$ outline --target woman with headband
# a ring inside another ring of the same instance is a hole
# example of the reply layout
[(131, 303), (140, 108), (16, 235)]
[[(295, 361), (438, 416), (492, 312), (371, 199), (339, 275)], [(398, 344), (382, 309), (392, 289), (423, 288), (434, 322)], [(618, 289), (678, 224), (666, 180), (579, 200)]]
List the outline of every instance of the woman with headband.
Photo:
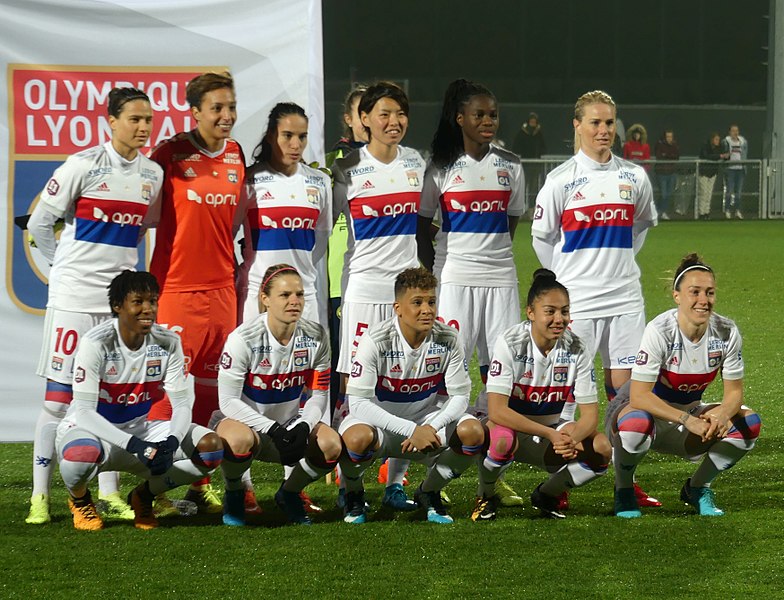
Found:
[[(615, 515), (624, 518), (634, 518), (642, 516), (632, 486), (632, 479), (637, 466), (650, 449), (700, 462), (695, 472), (686, 481), (680, 493), (681, 499), (703, 516), (720, 516), (725, 513), (715, 505), (711, 484), (719, 474), (733, 466), (753, 448), (760, 431), (760, 416), (743, 404), (743, 365), (741, 335), (733, 321), (714, 312), (716, 285), (713, 270), (694, 253), (683, 258), (675, 274), (672, 293), (677, 308), (668, 310), (651, 321), (646, 327), (629, 385), (623, 387), (610, 407), (607, 417), (608, 431), (613, 438), (615, 473)], [(720, 403), (705, 404), (701, 401), (704, 391), (720, 373), (723, 384), (723, 397)]]
[[(226, 488), (223, 504), (223, 523), (230, 526), (245, 525), (244, 488), (242, 478), (254, 459), (294, 467), (275, 495), (275, 502), (284, 512), (291, 523), (311, 525), (301, 493), (305, 486), (334, 469), (342, 449), (340, 436), (322, 421), (328, 402), (330, 371), (329, 339), (320, 324), (302, 318), (305, 296), (302, 278), (293, 266), (278, 263), (268, 268), (260, 284), (259, 305), (261, 314), (237, 328), (227, 339), (222, 356), (218, 378), (219, 411), (212, 415), (211, 425), (224, 441), (224, 452), (228, 461), (223, 470)], [(300, 401), (304, 387), (312, 392), (299, 415)]]

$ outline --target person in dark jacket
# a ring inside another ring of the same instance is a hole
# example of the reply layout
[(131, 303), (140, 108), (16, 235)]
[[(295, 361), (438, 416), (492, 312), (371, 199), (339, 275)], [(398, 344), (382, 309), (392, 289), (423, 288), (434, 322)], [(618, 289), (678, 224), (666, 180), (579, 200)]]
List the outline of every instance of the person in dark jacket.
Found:
[(661, 196), (658, 207), (661, 220), (669, 220), (670, 218), (667, 212), (670, 205), (670, 199), (675, 189), (677, 180), (676, 165), (669, 161), (675, 161), (679, 160), (680, 154), (679, 146), (675, 139), (673, 130), (665, 130), (662, 136), (657, 142), (655, 148), (655, 157), (657, 161), (668, 161), (660, 164), (657, 162), (655, 169), (660, 190)]
[(699, 173), (697, 185), (698, 209), (699, 218), (705, 220), (709, 219), (711, 207), (711, 200), (717, 175), (719, 168), (719, 162), (727, 159), (729, 155), (725, 147), (722, 146), (721, 137), (718, 132), (713, 132), (703, 146), (700, 151), (699, 157), (701, 161), (713, 161), (699, 164)]
[(532, 202), (541, 187), (541, 179), (544, 169), (541, 163), (530, 162), (526, 163), (525, 159), (540, 159), (546, 152), (546, 145), (537, 113), (531, 111), (526, 122), (518, 131), (514, 140), (512, 150), (524, 160), (524, 170), (526, 186), (526, 206), (532, 206)]

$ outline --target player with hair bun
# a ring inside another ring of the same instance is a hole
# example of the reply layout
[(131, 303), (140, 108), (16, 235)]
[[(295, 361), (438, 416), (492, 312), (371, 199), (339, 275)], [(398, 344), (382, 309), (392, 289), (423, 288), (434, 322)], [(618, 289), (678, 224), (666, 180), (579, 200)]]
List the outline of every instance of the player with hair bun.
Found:
[[(242, 478), (255, 459), (294, 467), (274, 496), (275, 500), (291, 523), (311, 525), (301, 493), (305, 486), (334, 469), (342, 450), (341, 437), (322, 420), (329, 403), (328, 395), (330, 372), (329, 338), (318, 323), (301, 318), (305, 301), (305, 292), (302, 279), (295, 268), (284, 263), (268, 267), (260, 284), (259, 302), (261, 314), (244, 323), (229, 335), (224, 347), (218, 379), (219, 409), (210, 422), (224, 441), (225, 457), (222, 467), (226, 485), (223, 503), (223, 523), (230, 526), (245, 525), (244, 486)], [(312, 392), (299, 415), (300, 398), (305, 387)]]
[[(575, 104), (573, 122), (575, 155), (549, 173), (538, 195), (532, 228), (533, 246), (542, 266), (555, 272), (559, 280), (570, 292), (572, 321), (570, 328), (582, 341), (590, 355), (601, 355), (606, 395), (610, 401), (628, 379), (645, 325), (644, 305), (639, 268), (634, 258), (643, 245), (648, 229), (658, 224), (650, 181), (643, 167), (612, 155), (611, 150), (616, 133), (616, 104), (606, 92), (595, 90), (581, 95)], [(660, 502), (635, 485), (639, 501), (648, 506), (661, 506)]]
[[(91, 329), (82, 338), (74, 362), (73, 402), (57, 430), (57, 449), (61, 475), (70, 494), (68, 503), (76, 530), (102, 530), (103, 523), (95, 508), (87, 484), (94, 475), (106, 471), (126, 471), (141, 477), (145, 480), (128, 495), (128, 502), (133, 509), (136, 529), (152, 529), (159, 525), (152, 508), (155, 496), (175, 487), (190, 483), (205, 476), (220, 464), (223, 454), (221, 439), (212, 431), (192, 423), (190, 405), (185, 379), (184, 357), (179, 336), (155, 323), (159, 291), (157, 280), (150, 273), (125, 270), (114, 278), (109, 287), (109, 304), (114, 318)], [(146, 418), (153, 403), (162, 399), (165, 391), (172, 405), (172, 416), (170, 421), (151, 421)]]
[[(494, 350), (487, 383), (489, 418), (487, 424), (490, 440), (486, 457), (480, 466), (480, 491), (472, 517), (474, 521), (495, 519), (499, 499), (494, 494), (496, 478), (516, 459), (547, 471), (551, 475), (531, 494), (531, 503), (547, 518), (565, 518), (559, 507), (559, 496), (567, 490), (587, 484), (605, 473), (611, 454), (610, 442), (605, 435), (597, 431), (599, 414), (592, 355), (568, 328), (570, 320), (570, 298), (567, 289), (557, 281), (553, 271), (537, 269), (528, 293), (526, 312), (528, 320), (507, 330), (498, 339)], [(575, 403), (580, 413), (577, 420), (561, 418), (567, 403)]]
[[(28, 223), (29, 234), (51, 266), (43, 342), (36, 374), (47, 379), (44, 403), (36, 424), (33, 454), (33, 490), (27, 524), (49, 523), (49, 490), (54, 462), (56, 429), (71, 403), (74, 359), (80, 338), (94, 326), (109, 319), (110, 312), (106, 304), (106, 288), (118, 271), (135, 268), (139, 258), (137, 248), (158, 201), (163, 180), (162, 169), (140, 153), (152, 131), (153, 113), (149, 99), (143, 91), (133, 88), (114, 88), (109, 93), (107, 110), (112, 134), (110, 142), (73, 154), (56, 170), (44, 189)], [(116, 474), (103, 473), (100, 479), (100, 491), (110, 517), (133, 518), (133, 513), (120, 496)], [(64, 228), (58, 242), (55, 236), (55, 224), (64, 219)]]
[[(608, 410), (606, 421), (608, 432), (614, 439), (613, 452), (615, 467), (615, 515), (624, 518), (636, 518), (642, 515), (632, 487), (632, 479), (637, 466), (650, 450), (676, 455), (700, 464), (681, 489), (680, 498), (703, 516), (720, 516), (725, 513), (715, 505), (711, 484), (715, 478), (741, 460), (755, 445), (761, 426), (760, 416), (744, 404), (742, 342), (738, 328), (733, 321), (714, 312), (716, 297), (716, 282), (713, 270), (696, 254), (689, 254), (682, 259), (673, 279), (672, 296), (677, 307), (658, 315), (646, 327), (629, 384), (624, 386)], [(719, 374), (723, 383), (723, 397), (721, 403), (702, 403), (703, 393)]]

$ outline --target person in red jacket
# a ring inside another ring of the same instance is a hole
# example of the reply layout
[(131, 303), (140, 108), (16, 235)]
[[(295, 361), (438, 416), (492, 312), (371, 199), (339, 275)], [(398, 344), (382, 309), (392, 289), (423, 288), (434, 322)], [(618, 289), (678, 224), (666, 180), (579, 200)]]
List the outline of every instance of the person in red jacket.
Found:
[(644, 126), (640, 124), (633, 124), (627, 131), (627, 141), (623, 147), (623, 154), (625, 159), (637, 162), (645, 161), (650, 159), (650, 148), (647, 142), (647, 132)]

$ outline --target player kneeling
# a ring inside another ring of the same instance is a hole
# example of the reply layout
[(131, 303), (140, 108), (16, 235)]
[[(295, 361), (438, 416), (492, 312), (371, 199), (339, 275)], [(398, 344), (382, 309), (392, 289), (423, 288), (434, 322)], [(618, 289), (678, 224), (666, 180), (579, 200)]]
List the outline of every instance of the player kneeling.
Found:
[[(109, 287), (109, 304), (114, 318), (89, 330), (80, 342), (75, 359), (73, 401), (58, 428), (56, 444), (62, 477), (70, 494), (68, 502), (77, 530), (102, 530), (103, 523), (94, 506), (87, 484), (98, 472), (123, 471), (136, 474), (146, 480), (129, 494), (128, 501), (135, 513), (135, 527), (142, 529), (156, 528), (158, 523), (153, 513), (153, 501), (156, 495), (172, 488), (198, 480), (213, 471), (222, 460), (223, 452), (220, 438), (209, 429), (191, 423), (191, 413), (184, 372), (184, 356), (178, 335), (156, 324), (159, 289), (156, 279), (150, 273), (125, 270), (113, 279)], [(171, 400), (172, 416), (171, 421), (147, 421), (147, 415), (153, 402), (164, 397), (164, 390)]]
[[(759, 435), (761, 424), (759, 415), (743, 404), (743, 378), (742, 339), (734, 322), (713, 312), (716, 294), (716, 283), (712, 269), (694, 253), (684, 257), (675, 273), (672, 295), (677, 307), (661, 314), (647, 324), (631, 378), (608, 408), (606, 419), (607, 427), (614, 439), (613, 447), (615, 470), (615, 515), (622, 518), (637, 518), (641, 516), (640, 507), (633, 491), (632, 480), (637, 466), (651, 449), (685, 458), (700, 464), (681, 489), (680, 498), (703, 516), (720, 516), (725, 513), (715, 505), (711, 482), (722, 472), (733, 466), (753, 448)], [(703, 404), (701, 400), (705, 390), (720, 373), (723, 384), (722, 403)]]
[[(494, 494), (496, 479), (516, 459), (550, 472), (548, 480), (539, 485), (531, 496), (531, 502), (546, 518), (565, 518), (559, 507), (559, 496), (566, 490), (584, 485), (605, 473), (611, 454), (609, 439), (597, 430), (599, 412), (592, 357), (578, 338), (567, 329), (570, 320), (568, 291), (548, 269), (537, 269), (528, 295), (526, 312), (528, 320), (507, 330), (496, 342), (487, 382), (490, 442), (487, 455), (479, 468), (481, 493), (471, 518), (476, 521), (494, 519), (499, 501)], [(559, 418), (568, 400), (576, 402), (580, 415), (577, 421), (564, 421)]]
[[(320, 324), (301, 318), (305, 294), (301, 277), (294, 267), (284, 264), (270, 266), (264, 275), (260, 289), (260, 315), (239, 327), (229, 335), (224, 348), (218, 380), (220, 410), (214, 414), (211, 423), (217, 421), (216, 431), (224, 441), (225, 457), (222, 467), (226, 485), (224, 500), (223, 522), (232, 527), (245, 525), (244, 490), (242, 478), (254, 459), (295, 466), (275, 495), (275, 501), (292, 523), (311, 525), (300, 493), (308, 484), (334, 469), (342, 449), (340, 436), (322, 421), (327, 412), (330, 369), (329, 339)], [(312, 392), (299, 416), (300, 398), (305, 387)]]
[[(399, 274), (395, 282), (394, 317), (369, 328), (359, 341), (347, 388), (349, 414), (339, 429), (347, 450), (340, 463), (346, 487), (345, 522), (365, 523), (366, 515), (362, 475), (377, 456), (418, 460), (428, 465), (427, 476), (415, 494), (416, 503), (427, 509), (427, 520), (436, 523), (452, 523), (452, 519), (443, 507), (439, 491), (451, 480), (459, 476), (471, 463), (474, 455), (480, 452), (484, 443), (484, 429), (477, 419), (466, 414), (471, 385), (461, 344), (455, 329), (436, 321), (436, 278), (424, 268), (412, 268)], [(437, 391), (445, 387), (448, 398), (439, 397)]]

